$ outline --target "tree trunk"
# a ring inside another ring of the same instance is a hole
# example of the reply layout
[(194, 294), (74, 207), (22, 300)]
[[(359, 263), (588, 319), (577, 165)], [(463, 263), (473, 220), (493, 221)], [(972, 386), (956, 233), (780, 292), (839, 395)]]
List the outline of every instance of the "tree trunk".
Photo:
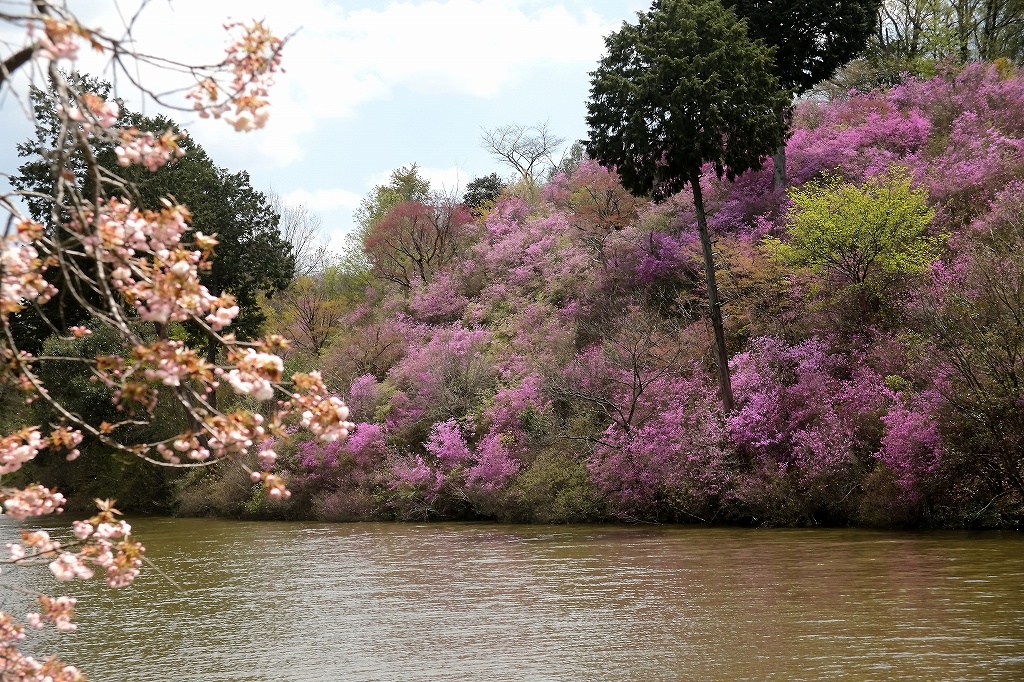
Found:
[[(207, 346), (206, 350), (207, 358), (207, 362), (212, 365), (216, 365), (218, 352), (218, 343), (212, 333), (207, 332)], [(207, 395), (207, 402), (215, 411), (217, 408), (217, 389), (215, 389)]]
[[(786, 165), (786, 141), (784, 139), (773, 155), (773, 190), (777, 190), (785, 188), (787, 184)], [(777, 114), (780, 124), (785, 124), (785, 111), (779, 110)]]
[(698, 226), (703, 252), (707, 286), (707, 292), (712, 324), (714, 332), (720, 394), (724, 413), (727, 417), (733, 410), (734, 404), (722, 316), (716, 280), (714, 258), (711, 241), (708, 231), (702, 197), (699, 172), (695, 170), (690, 177)]
[(786, 168), (786, 151), (785, 142), (783, 142), (776, 151), (773, 156), (773, 190), (784, 189), (787, 183)]
[(959, 49), (959, 57), (961, 63), (966, 63), (970, 55), (970, 36), (973, 27), (971, 25), (974, 7), (969, 4), (967, 0), (960, 0), (957, 4), (956, 8), (957, 18), (957, 38)]

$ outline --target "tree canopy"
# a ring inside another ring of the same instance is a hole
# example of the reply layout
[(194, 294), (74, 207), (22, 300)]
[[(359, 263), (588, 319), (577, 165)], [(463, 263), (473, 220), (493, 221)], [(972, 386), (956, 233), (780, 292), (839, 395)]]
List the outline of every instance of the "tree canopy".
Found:
[(364, 248), (375, 276), (399, 285), (407, 289), (419, 282), (429, 282), (437, 269), (453, 259), (466, 239), (468, 230), (473, 222), (473, 216), (464, 206), (451, 202), (435, 201), (431, 203), (405, 201), (392, 207), (384, 217), (372, 225), (364, 236)]
[(806, 267), (817, 274), (831, 276), (847, 284), (863, 284), (872, 277), (922, 273), (938, 257), (942, 240), (927, 233), (936, 212), (928, 207), (926, 190), (912, 188), (910, 175), (906, 168), (896, 166), (885, 175), (873, 178), (861, 185), (850, 184), (835, 176), (811, 182), (789, 192), (792, 203), (787, 222), (789, 241), (785, 243), (773, 238), (765, 241), (770, 250), (788, 264)]
[(505, 183), (496, 172), (489, 175), (478, 177), (468, 183), (461, 202), (472, 211), (480, 211), (489, 205), (493, 205), (505, 187)]
[(375, 186), (361, 202), (353, 217), (360, 229), (364, 233), (374, 224), (383, 218), (391, 208), (400, 203), (408, 201), (428, 201), (430, 194), (430, 182), (421, 176), (417, 164), (413, 163), (392, 171), (388, 184)]
[(723, 0), (723, 5), (733, 9), (739, 17), (746, 19), (748, 36), (775, 47), (775, 68), (781, 84), (785, 88), (799, 94), (833, 75), (837, 69), (859, 54), (877, 26), (880, 0)]
[(777, 112), (788, 107), (788, 98), (774, 73), (774, 53), (761, 42), (749, 40), (745, 27), (732, 11), (724, 9), (717, 0), (657, 0), (648, 13), (639, 13), (637, 25), (626, 24), (605, 39), (607, 52), (592, 75), (587, 121), (590, 133), (586, 146), (589, 156), (616, 168), (628, 190), (641, 194), (652, 193), (657, 201), (680, 191), (710, 162), (718, 176), (730, 177), (761, 164), (763, 158), (777, 148), (784, 138), (784, 126), (779, 123)]
[[(241, 338), (254, 338), (265, 318), (257, 303), (260, 294), (283, 290), (294, 276), (295, 262), (291, 247), (278, 230), (279, 218), (265, 195), (252, 187), (247, 171), (231, 172), (215, 164), (198, 142), (186, 135), (176, 143), (184, 154), (153, 172), (139, 166), (121, 167), (112, 144), (99, 142), (93, 149), (103, 187), (100, 195), (125, 196), (141, 208), (158, 211), (164, 198), (170, 196), (190, 207), (192, 232), (216, 235), (218, 241), (211, 268), (201, 274), (201, 282), (215, 295), (230, 293), (234, 295), (241, 309), (232, 329)], [(48, 157), (42, 153), (57, 141), (60, 131), (53, 94), (37, 90), (34, 94), (37, 122), (36, 138), (18, 145), (19, 155), (26, 159), (10, 182), (19, 190), (38, 193), (43, 198), (27, 201), (33, 218), (45, 224), (52, 224), (50, 193), (55, 182)], [(122, 109), (117, 124), (158, 135), (168, 130), (180, 133), (174, 122), (162, 116), (148, 117)], [(73, 76), (72, 82), (84, 91), (106, 96), (111, 86), (100, 80), (84, 76)], [(90, 182), (81, 150), (71, 154), (74, 171), (86, 185)]]

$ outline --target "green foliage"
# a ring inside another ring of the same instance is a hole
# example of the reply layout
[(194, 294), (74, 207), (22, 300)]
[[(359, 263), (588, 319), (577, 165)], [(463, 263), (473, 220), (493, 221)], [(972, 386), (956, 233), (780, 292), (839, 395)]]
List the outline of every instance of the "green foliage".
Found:
[[(20, 484), (36, 481), (59, 489), (78, 505), (73, 511), (91, 508), (93, 498), (117, 498), (119, 508), (132, 511), (165, 512), (169, 509), (172, 484), (176, 471), (152, 466), (135, 457), (114, 451), (87, 437), (80, 447), (82, 455), (69, 467), (61, 453), (46, 451), (11, 476), (10, 482)], [(131, 350), (124, 347), (122, 338), (108, 327), (95, 325), (97, 331), (85, 338), (62, 338), (52, 335), (42, 343), (42, 351), (46, 356), (68, 358), (40, 364), (39, 377), (49, 388), (50, 395), (65, 408), (93, 424), (122, 420), (127, 416), (111, 403), (111, 390), (93, 379), (88, 360), (101, 355), (123, 355)], [(157, 405), (158, 426), (146, 428), (128, 425), (119, 430), (121, 441), (129, 444), (168, 437), (183, 429), (182, 419), (165, 402)], [(61, 419), (44, 401), (37, 400), (29, 407), (20, 401), (11, 403), (4, 420), (16, 428), (29, 423), (59, 423)], [(145, 338), (147, 329), (141, 327), (136, 331)], [(13, 398), (9, 391), (4, 398)]]
[(518, 476), (514, 484), (512, 497), (516, 500), (514, 510), (510, 510), (509, 516), (516, 520), (526, 520), (536, 523), (574, 523), (594, 521), (605, 517), (606, 513), (591, 482), (583, 459), (560, 445), (556, 448), (541, 450), (527, 469)]
[(909, 171), (902, 167), (894, 167), (884, 176), (874, 178), (862, 185), (851, 185), (833, 174), (788, 192), (793, 205), (788, 214), (788, 243), (770, 237), (763, 242), (769, 252), (785, 264), (809, 268), (814, 274), (831, 276), (848, 284), (864, 284), (869, 278), (919, 274), (938, 258), (945, 237), (929, 236), (928, 229), (936, 213), (927, 206), (927, 191), (912, 188)]
[(475, 214), (492, 207), (504, 188), (506, 184), (496, 172), (489, 175), (476, 178), (468, 183), (461, 202)]
[(625, 187), (638, 195), (653, 192), (656, 200), (675, 194), (696, 176), (705, 163), (711, 163), (718, 175), (732, 177), (750, 168), (759, 167), (764, 156), (774, 151), (784, 141), (785, 121), (779, 121), (778, 112), (787, 110), (789, 97), (774, 74), (774, 51), (749, 38), (744, 24), (716, 0), (656, 0), (650, 12), (638, 14), (638, 25), (626, 24), (605, 39), (607, 52), (592, 75), (591, 96), (587, 106), (590, 137), (585, 146), (588, 154), (607, 166), (615, 166)]
[(963, 63), (973, 60), (990, 61), (1005, 59), (1021, 64), (1024, 55), (1024, 0), (886, 0), (882, 4), (879, 29), (867, 46), (866, 55), (870, 63), (879, 70), (897, 72), (901, 70), (916, 73), (915, 69), (927, 64), (950, 60)]
[[(69, 358), (65, 361), (53, 361), (41, 364), (39, 368), (39, 378), (48, 386), (52, 397), (67, 409), (81, 416), (86, 421), (92, 424), (119, 421), (119, 413), (111, 402), (112, 392), (103, 384), (94, 380), (87, 361), (98, 356), (124, 356), (132, 352), (121, 337), (108, 327), (95, 325), (97, 331), (91, 335), (83, 338), (62, 338), (55, 335), (48, 337), (41, 346), (45, 356)], [(55, 418), (44, 403), (37, 401), (35, 410), (39, 413), (35, 418), (37, 422), (45, 422)]]
[(724, 0), (723, 5), (732, 9), (742, 18), (746, 19), (748, 35), (775, 47), (775, 64), (776, 72), (783, 87), (799, 94), (833, 75), (837, 69), (861, 52), (877, 25), (880, 0)]
[(392, 171), (388, 184), (375, 186), (361, 202), (359, 207), (354, 214), (354, 219), (359, 228), (360, 233), (364, 233), (373, 225), (380, 221), (397, 204), (410, 201), (425, 202), (429, 200), (430, 194), (429, 181), (420, 175), (417, 163)]
[(253, 484), (245, 470), (233, 462), (224, 462), (213, 466), (191, 470), (179, 480), (175, 497), (177, 513), (184, 516), (211, 516), (237, 518), (259, 515), (261, 498), (258, 490), (259, 486)]
[[(258, 303), (260, 294), (269, 294), (286, 288), (294, 275), (295, 261), (290, 244), (278, 232), (278, 217), (264, 194), (252, 188), (247, 172), (232, 173), (215, 165), (202, 147), (190, 137), (184, 137), (178, 144), (186, 154), (154, 172), (135, 166), (120, 168), (111, 144), (98, 145), (93, 151), (102, 170), (111, 182), (105, 182), (100, 194), (124, 196), (128, 187), (132, 188), (128, 198), (137, 206), (153, 210), (159, 209), (162, 198), (169, 197), (188, 206), (192, 216), (191, 226), (193, 230), (216, 235), (218, 239), (211, 270), (201, 274), (201, 281), (216, 296), (228, 291), (236, 297), (241, 311), (230, 330), (242, 339), (254, 337), (265, 319)], [(49, 196), (54, 184), (50, 166), (43, 150), (52, 147), (59, 135), (59, 122), (54, 113), (55, 95), (36, 89), (32, 97), (39, 122), (35, 138), (18, 145), (19, 156), (27, 159), (11, 182), (17, 189)], [(168, 129), (179, 130), (174, 122), (162, 116), (149, 117), (123, 110), (117, 125), (161, 134)], [(49, 199), (39, 198), (28, 203), (32, 217), (53, 229)], [(108, 94), (110, 83), (80, 75), (71, 80), (80, 91)], [(72, 155), (71, 166), (78, 175), (85, 176), (85, 167), (79, 151)], [(67, 305), (74, 320), (74, 302), (57, 299), (50, 306)], [(38, 326), (25, 320), (26, 332), (38, 333)], [(193, 341), (202, 344), (206, 339), (197, 338)]]

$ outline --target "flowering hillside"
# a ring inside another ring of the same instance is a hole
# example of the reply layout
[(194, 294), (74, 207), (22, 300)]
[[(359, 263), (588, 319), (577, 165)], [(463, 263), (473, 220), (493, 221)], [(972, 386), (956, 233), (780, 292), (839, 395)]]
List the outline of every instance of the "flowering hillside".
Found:
[[(1024, 77), (1004, 66), (975, 64), (958, 71), (834, 100), (800, 102), (787, 148), (790, 190), (772, 192), (771, 168), (744, 174), (733, 183), (705, 174), (704, 188), (720, 271), (736, 409), (724, 415), (718, 398), (700, 251), (691, 202), (685, 192), (657, 206), (627, 194), (613, 172), (587, 159), (538, 188), (512, 188), (476, 212), (431, 200), (399, 204), (364, 235), (366, 289), (347, 301), (330, 345), (316, 355), (293, 354), (290, 366), (315, 365), (347, 397), (357, 424), (350, 440), (325, 446), (303, 441), (287, 459), (294, 497), (283, 513), (325, 518), (486, 518), (543, 521), (607, 519), (795, 524), (1013, 525), (1024, 507)], [(285, 334), (299, 340), (308, 330), (277, 315)]]

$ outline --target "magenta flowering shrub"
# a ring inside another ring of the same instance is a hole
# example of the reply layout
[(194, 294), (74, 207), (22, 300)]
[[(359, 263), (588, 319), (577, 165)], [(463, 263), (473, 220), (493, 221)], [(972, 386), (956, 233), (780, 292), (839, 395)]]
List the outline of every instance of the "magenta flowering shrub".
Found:
[(871, 466), (870, 454), (876, 450), (881, 428), (879, 420), (885, 409), (884, 378), (848, 355), (833, 352), (825, 341), (816, 337), (792, 346), (775, 339), (761, 338), (753, 340), (750, 350), (732, 359), (738, 410), (726, 420), (729, 439), (736, 447), (738, 456), (748, 464), (747, 473), (738, 486), (737, 495), (757, 516), (781, 498), (794, 507), (790, 521), (805, 521), (844, 515), (836, 506), (848, 496)]
[(732, 477), (728, 451), (724, 446), (722, 415), (713, 384), (705, 374), (696, 373), (691, 377), (662, 377), (654, 380), (639, 401), (637, 412), (646, 416), (633, 428), (622, 422), (614, 422), (606, 429), (594, 447), (587, 465), (596, 489), (606, 502), (610, 515), (625, 519), (662, 518), (666, 520), (699, 520), (709, 516), (714, 504), (729, 491)]
[(429, 283), (423, 283), (416, 287), (410, 296), (409, 305), (411, 311), (416, 318), (425, 322), (436, 323), (452, 322), (462, 317), (469, 300), (464, 294), (460, 285), (455, 276), (446, 270), (436, 274)]
[[(803, 514), (832, 513), (840, 497), (852, 507), (843, 513), (853, 514), (860, 497), (860, 484), (878, 465), (884, 466), (897, 486), (889, 507), (911, 507), (919, 502), (942, 461), (945, 448), (939, 421), (944, 400), (933, 383), (918, 390), (897, 375), (883, 376), (882, 372), (899, 366), (903, 350), (893, 338), (882, 336), (861, 346), (839, 350), (834, 347), (835, 339), (814, 338), (791, 346), (777, 339), (756, 338), (748, 351), (733, 358), (734, 386), (740, 408), (726, 420), (729, 440), (736, 446), (738, 456), (748, 462), (750, 479), (739, 486), (739, 497), (757, 496), (770, 487), (777, 493), (782, 480), (799, 496)], [(889, 367), (878, 367), (879, 352), (884, 343)], [(899, 391), (889, 386), (892, 382), (902, 386)]]
[(741, 407), (727, 419), (729, 436), (744, 457), (790, 463), (804, 470), (805, 475), (814, 475), (816, 470), (843, 466), (852, 463), (858, 455), (872, 451), (878, 435), (877, 420), (884, 412), (886, 391), (883, 377), (863, 363), (863, 357), (833, 351), (825, 340), (813, 338), (792, 346), (776, 339), (758, 338), (752, 342), (750, 350), (733, 358), (734, 385)]
[(453, 418), (444, 422), (434, 424), (431, 430), (430, 436), (425, 444), (424, 448), (437, 464), (439, 469), (449, 471), (464, 467), (472, 459), (472, 454), (459, 425)]
[[(787, 143), (787, 171), (792, 185), (798, 186), (825, 173), (837, 174), (850, 183), (862, 183), (896, 165), (908, 168), (916, 181), (926, 185), (938, 214), (937, 231), (961, 228), (986, 210), (988, 203), (1006, 183), (1024, 173), (1024, 80), (1018, 75), (1008, 76), (993, 65), (971, 63), (958, 72), (942, 74), (927, 80), (910, 79), (888, 89), (851, 94), (847, 99), (829, 102), (805, 101), (797, 106), (792, 134)], [(727, 231), (757, 229), (760, 219), (775, 223), (785, 214), (785, 197), (771, 193), (770, 168), (746, 173), (733, 184), (711, 181), (705, 193), (711, 228)]]
[(529, 421), (537, 419), (551, 410), (551, 400), (544, 387), (544, 380), (539, 374), (533, 373), (524, 377), (514, 386), (500, 388), (494, 395), (491, 406), (486, 409), (483, 416), (492, 431), (500, 433), (516, 433), (530, 428)]
[(356, 378), (351, 384), (348, 394), (348, 405), (353, 419), (358, 422), (372, 421), (377, 410), (384, 401), (384, 393), (381, 385), (373, 375), (367, 374)]
[(423, 446), (424, 454), (408, 454), (396, 460), (391, 466), (389, 487), (397, 493), (393, 503), (400, 516), (425, 518), (435, 515), (451, 514), (453, 509), (465, 506), (474, 507), (486, 506), (488, 496), (501, 491), (523, 465), (510, 453), (505, 437), (495, 432), (487, 433), (475, 446), (470, 444), (464, 429), (454, 418), (433, 425), (428, 438)]
[(466, 474), (466, 485), (468, 489), (489, 492), (502, 489), (509, 481), (522, 468), (522, 463), (512, 455), (508, 442), (510, 438), (504, 434), (491, 432), (481, 439), (476, 448), (475, 461)]
[(296, 498), (311, 507), (314, 517), (322, 520), (339, 521), (375, 517), (381, 513), (378, 489), (383, 487), (388, 456), (385, 430), (380, 424), (359, 422), (346, 440), (324, 443), (314, 440), (305, 440), (295, 442), (289, 481)]
[(932, 198), (941, 208), (940, 220), (948, 226), (958, 226), (968, 223), (986, 209), (997, 192), (1008, 182), (1024, 174), (1024, 135), (1008, 135), (994, 126), (975, 111), (967, 110), (951, 123), (947, 151), (933, 160), (926, 173), (930, 186)]
[(901, 494), (896, 502), (906, 505), (914, 504), (921, 500), (930, 477), (936, 473), (942, 461), (945, 449), (939, 421), (944, 400), (937, 389), (931, 388), (919, 393), (906, 396), (895, 395), (887, 413), (881, 418), (885, 428), (876, 457), (892, 472)]
[(325, 444), (314, 440), (296, 442), (294, 457), (298, 464), (295, 480), (305, 483), (313, 483), (326, 488), (366, 484), (370, 481), (375, 471), (382, 468), (387, 449), (384, 428), (379, 424), (359, 422), (346, 441), (337, 441)]
[(919, 156), (930, 138), (932, 124), (916, 107), (909, 107), (902, 110), (893, 106), (882, 92), (876, 91), (852, 97), (843, 103), (835, 103), (823, 111), (819, 125), (813, 129), (796, 129), (787, 144), (788, 171), (795, 185), (814, 179), (824, 173), (837, 173), (851, 181), (858, 181), (883, 173), (893, 164), (917, 166)]
[(474, 408), (488, 391), (494, 379), (494, 370), (485, 355), (492, 333), (483, 329), (468, 330), (459, 326), (433, 328), (424, 344), (410, 349), (406, 357), (389, 372), (389, 381), (395, 388), (385, 422), (392, 431), (415, 430), (434, 422), (452, 417), (461, 417)]

